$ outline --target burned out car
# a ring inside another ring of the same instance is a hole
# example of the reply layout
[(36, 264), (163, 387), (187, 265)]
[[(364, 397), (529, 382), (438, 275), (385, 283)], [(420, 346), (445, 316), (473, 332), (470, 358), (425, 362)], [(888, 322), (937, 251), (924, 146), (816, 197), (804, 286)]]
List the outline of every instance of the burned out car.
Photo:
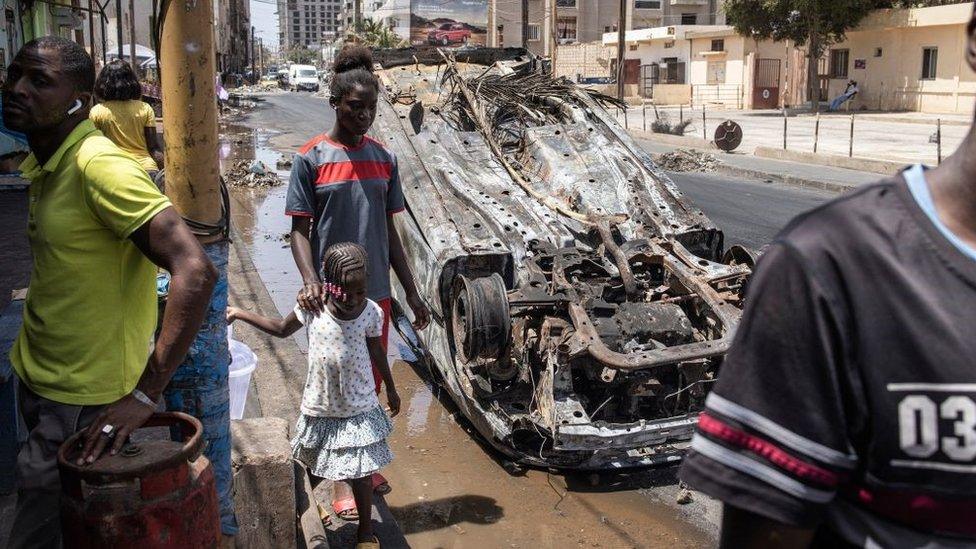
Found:
[(460, 52), (406, 49), (375, 53), (385, 97), (381, 99), (373, 134), (396, 153), (409, 211), (394, 218), (435, 321), (422, 334), (406, 333), (465, 416), (494, 447), (520, 463), (558, 468), (601, 469), (647, 465), (680, 460), (740, 317), (744, 286), (751, 271), (752, 257), (745, 249), (724, 249), (722, 232), (676, 188), (606, 109), (619, 106), (611, 98), (552, 77), (545, 62), (518, 49), (477, 49)]

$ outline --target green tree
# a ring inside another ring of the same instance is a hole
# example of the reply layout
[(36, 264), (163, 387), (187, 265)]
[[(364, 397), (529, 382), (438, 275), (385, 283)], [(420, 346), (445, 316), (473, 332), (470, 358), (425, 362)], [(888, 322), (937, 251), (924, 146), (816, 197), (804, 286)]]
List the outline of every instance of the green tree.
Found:
[(304, 47), (297, 47), (292, 49), (287, 53), (286, 57), (288, 61), (294, 64), (312, 64), (316, 58), (315, 52), (308, 48)]
[(377, 48), (392, 48), (401, 47), (406, 43), (391, 28), (378, 21), (375, 21), (369, 18), (365, 18), (357, 25), (355, 34), (356, 38), (368, 47)]
[(890, 5), (892, 0), (726, 0), (725, 7), (728, 21), (739, 33), (756, 39), (791, 40), (798, 45), (808, 45), (808, 93), (812, 109), (819, 110), (817, 65), (820, 58), (830, 45), (843, 40), (846, 31), (856, 26), (873, 9)]

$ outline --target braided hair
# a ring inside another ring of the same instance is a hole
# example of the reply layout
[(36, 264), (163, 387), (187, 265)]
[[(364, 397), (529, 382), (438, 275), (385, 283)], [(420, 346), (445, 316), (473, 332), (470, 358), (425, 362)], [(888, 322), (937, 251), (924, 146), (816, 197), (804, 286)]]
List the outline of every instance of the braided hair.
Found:
[(358, 85), (365, 87), (373, 87), (379, 93), (379, 82), (373, 71), (373, 61), (370, 49), (361, 45), (351, 45), (346, 47), (337, 54), (332, 67), (333, 75), (330, 85), (330, 98), (337, 103)]
[(323, 281), (327, 287), (327, 293), (337, 298), (344, 292), (343, 286), (347, 284), (356, 276), (366, 277), (367, 258), (365, 249), (358, 244), (348, 242), (333, 244), (325, 251), (323, 259)]

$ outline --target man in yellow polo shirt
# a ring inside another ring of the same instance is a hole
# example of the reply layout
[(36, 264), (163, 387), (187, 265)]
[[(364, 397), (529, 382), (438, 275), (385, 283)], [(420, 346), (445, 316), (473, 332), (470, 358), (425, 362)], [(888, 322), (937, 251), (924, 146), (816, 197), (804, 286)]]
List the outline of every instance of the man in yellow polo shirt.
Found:
[[(3, 119), (8, 128), (26, 133), (32, 153), (20, 168), (30, 181), (28, 232), (34, 263), (21, 330), (10, 357), (20, 382), (18, 400), (29, 433), (17, 459), (18, 495), (10, 547), (57, 547), (60, 543), (59, 499), (60, 488), (55, 454), (62, 442), (79, 429), (87, 429), (83, 460), (92, 461), (104, 451), (117, 452), (129, 433), (141, 426), (154, 410), (172, 373), (182, 360), (204, 316), (216, 275), (212, 264), (164, 195), (160, 194), (139, 164), (102, 135), (87, 118), (96, 74), (91, 58), (78, 44), (58, 37), (45, 37), (26, 44), (11, 63), (3, 90)], [(171, 271), (172, 284), (158, 342), (151, 346), (156, 320), (155, 265)]]

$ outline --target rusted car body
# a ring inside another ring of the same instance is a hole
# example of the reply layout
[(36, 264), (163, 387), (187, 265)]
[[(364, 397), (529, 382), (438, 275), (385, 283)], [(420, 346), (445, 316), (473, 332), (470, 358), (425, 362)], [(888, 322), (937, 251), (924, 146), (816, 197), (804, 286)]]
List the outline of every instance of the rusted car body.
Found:
[(741, 314), (742, 291), (751, 270), (751, 258), (744, 250), (724, 250), (722, 232), (684, 196), (602, 105), (610, 100), (551, 77), (542, 61), (516, 49), (477, 49), (453, 53), (411, 49), (376, 52), (384, 90), (373, 134), (396, 153), (409, 211), (395, 218), (423, 294), (434, 314), (432, 326), (420, 334), (406, 333), (466, 417), (493, 446), (519, 463), (559, 468), (602, 469), (648, 465), (680, 460)]

